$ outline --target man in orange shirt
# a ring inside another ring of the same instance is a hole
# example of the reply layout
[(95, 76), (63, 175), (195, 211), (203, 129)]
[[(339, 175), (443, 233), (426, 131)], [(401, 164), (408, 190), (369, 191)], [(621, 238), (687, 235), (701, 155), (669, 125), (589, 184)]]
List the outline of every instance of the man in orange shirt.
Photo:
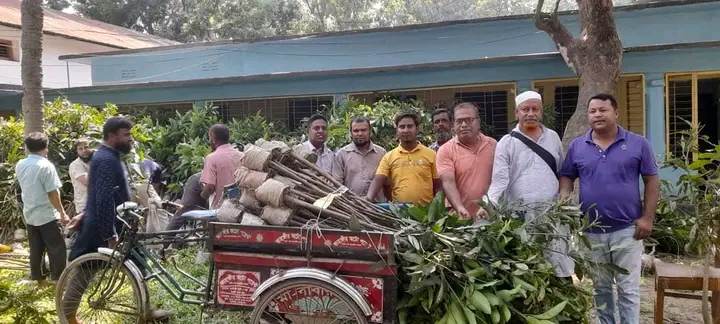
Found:
[(442, 187), (451, 206), (462, 218), (469, 218), (474, 217), (479, 209), (477, 201), (481, 199), (487, 192), (492, 176), (492, 170), (496, 140), (480, 133), (480, 123), (477, 106), (468, 102), (458, 103), (454, 108), (454, 131), (456, 135), (438, 150), (436, 163), (437, 167), (437, 172), (442, 182)]

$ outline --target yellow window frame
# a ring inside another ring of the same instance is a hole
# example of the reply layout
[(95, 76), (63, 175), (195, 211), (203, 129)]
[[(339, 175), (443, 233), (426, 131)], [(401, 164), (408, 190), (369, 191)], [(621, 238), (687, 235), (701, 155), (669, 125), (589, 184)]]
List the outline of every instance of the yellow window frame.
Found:
[(666, 146), (665, 153), (669, 156), (671, 147), (670, 142), (670, 96), (669, 81), (674, 80), (684, 81), (691, 80), (691, 124), (694, 129), (699, 126), (698, 114), (698, 87), (698, 80), (716, 78), (720, 78), (720, 71), (698, 71), (694, 72), (674, 72), (665, 74), (665, 138), (665, 148)]

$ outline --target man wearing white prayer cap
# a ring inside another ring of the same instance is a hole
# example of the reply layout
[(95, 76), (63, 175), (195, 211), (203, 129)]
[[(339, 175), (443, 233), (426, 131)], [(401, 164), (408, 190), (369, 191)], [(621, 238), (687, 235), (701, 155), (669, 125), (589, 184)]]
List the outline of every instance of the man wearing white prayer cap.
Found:
[[(541, 95), (534, 91), (525, 91), (515, 98), (516, 107), (515, 114), (518, 124), (512, 131), (498, 142), (494, 157), (492, 180), (488, 193), (490, 203), (508, 202), (525, 220), (529, 227), (547, 221), (538, 216), (540, 211), (553, 204), (559, 192), (558, 169), (561, 165), (563, 154), (561, 141), (557, 133), (542, 124), (543, 106)], [(544, 255), (554, 267), (556, 276), (570, 280), (574, 271), (574, 262), (567, 255), (569, 238), (562, 238), (570, 232), (565, 228), (556, 233), (560, 238), (553, 240)]]

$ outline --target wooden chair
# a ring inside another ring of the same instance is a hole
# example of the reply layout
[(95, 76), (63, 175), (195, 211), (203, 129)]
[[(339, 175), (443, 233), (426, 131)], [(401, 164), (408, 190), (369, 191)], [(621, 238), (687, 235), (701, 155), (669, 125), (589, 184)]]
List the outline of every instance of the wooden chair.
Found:
[[(654, 259), (655, 277), (655, 287), (657, 294), (654, 314), (655, 324), (663, 324), (664, 302), (664, 297), (670, 297), (700, 300), (703, 298), (698, 295), (675, 292), (666, 292), (666, 290), (685, 290), (698, 291), (702, 290), (703, 276), (703, 266), (691, 266), (664, 262), (658, 259)], [(710, 272), (710, 278), (708, 288), (714, 294), (711, 298), (714, 304), (718, 304), (718, 297), (720, 293), (720, 268), (715, 267), (711, 267)], [(720, 311), (717, 307), (713, 307), (713, 318), (715, 323), (719, 323), (720, 317)]]

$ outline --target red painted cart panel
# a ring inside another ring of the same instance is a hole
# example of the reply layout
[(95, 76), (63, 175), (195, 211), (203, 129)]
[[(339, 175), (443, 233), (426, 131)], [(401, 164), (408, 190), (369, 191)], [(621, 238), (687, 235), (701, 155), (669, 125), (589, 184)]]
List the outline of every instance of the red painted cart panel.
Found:
[[(240, 308), (251, 309), (254, 305), (251, 296), (262, 282), (283, 270), (304, 267), (311, 267), (335, 273), (353, 285), (365, 298), (373, 311), (369, 321), (377, 323), (394, 323), (397, 285), (397, 267), (394, 263), (393, 252), (393, 236), (385, 233), (375, 233), (340, 231), (330, 231), (314, 232), (302, 231), (298, 228), (259, 226), (247, 226), (236, 224), (214, 223), (210, 225), (211, 247), (216, 268), (215, 301), (220, 308)], [(303, 288), (290, 294), (286, 300), (272, 305), (280, 312), (294, 312), (299, 310), (293, 303), (294, 298), (321, 297), (323, 291)]]

